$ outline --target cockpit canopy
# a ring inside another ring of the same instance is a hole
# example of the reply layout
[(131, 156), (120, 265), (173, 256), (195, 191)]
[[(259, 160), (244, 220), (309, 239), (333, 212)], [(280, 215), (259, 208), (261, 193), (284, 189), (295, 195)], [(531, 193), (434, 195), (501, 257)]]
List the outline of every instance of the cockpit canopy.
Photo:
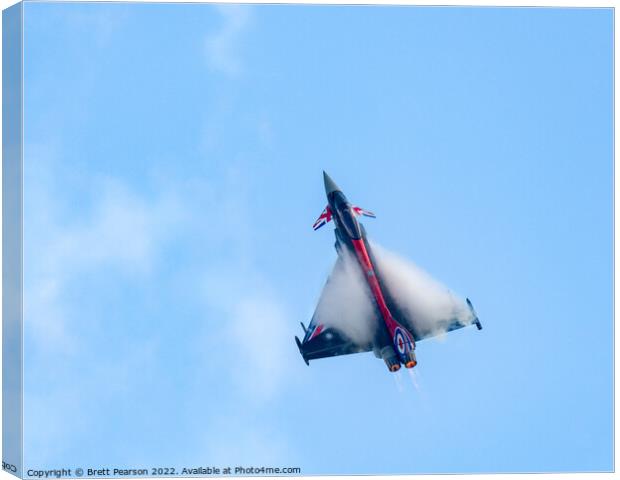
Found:
[(354, 239), (361, 239), (361, 230), (353, 212), (350, 204), (342, 192), (337, 191), (333, 193), (332, 201), (334, 209), (334, 214), (338, 220), (338, 222), (346, 231), (349, 236)]

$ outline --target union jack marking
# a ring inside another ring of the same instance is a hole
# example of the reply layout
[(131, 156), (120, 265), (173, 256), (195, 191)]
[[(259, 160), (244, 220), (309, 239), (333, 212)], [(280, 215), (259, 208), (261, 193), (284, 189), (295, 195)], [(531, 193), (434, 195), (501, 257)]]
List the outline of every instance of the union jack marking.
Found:
[(313, 226), (313, 228), (315, 231), (317, 230), (330, 221), (331, 221), (332, 215), (331, 209), (328, 205), (323, 211), (316, 221)]
[(368, 211), (356, 206), (353, 206), (352, 209), (357, 216), (362, 215), (373, 218), (376, 218), (376, 215), (372, 212)]
[(315, 337), (319, 335), (322, 331), (324, 327), (321, 323), (320, 325), (315, 326), (308, 336), (308, 340), (310, 340)]

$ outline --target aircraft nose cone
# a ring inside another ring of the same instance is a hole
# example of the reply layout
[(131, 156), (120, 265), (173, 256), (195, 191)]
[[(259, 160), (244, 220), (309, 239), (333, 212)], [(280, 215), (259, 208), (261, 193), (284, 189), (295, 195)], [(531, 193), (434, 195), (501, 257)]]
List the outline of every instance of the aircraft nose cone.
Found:
[(324, 170), (323, 172), (324, 180), (326, 195), (328, 195), (333, 192), (336, 191), (342, 191), (329, 176)]

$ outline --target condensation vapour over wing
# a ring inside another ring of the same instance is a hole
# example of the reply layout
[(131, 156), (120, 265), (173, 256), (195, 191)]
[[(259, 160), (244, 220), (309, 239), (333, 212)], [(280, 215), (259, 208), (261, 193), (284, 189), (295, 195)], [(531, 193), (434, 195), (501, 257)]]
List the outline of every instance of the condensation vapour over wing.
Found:
[(411, 261), (407, 260), (383, 247), (373, 242), (371, 246), (376, 262), (375, 267), (382, 277), (384, 282), (383, 287), (387, 289), (407, 316), (415, 325), (418, 331), (440, 333), (446, 331), (450, 323), (457, 321), (463, 325), (471, 324), (475, 318), (465, 301), (457, 296), (441, 283)]
[[(456, 296), (446, 287), (412, 262), (372, 242), (371, 247), (377, 264), (375, 266), (384, 281), (382, 288), (388, 290), (399, 306), (419, 331), (439, 333), (446, 331), (449, 324), (456, 319), (464, 325), (471, 324), (474, 318), (465, 301)], [(324, 322), (326, 327), (333, 327), (343, 332), (357, 343), (362, 344), (372, 341), (379, 318), (368, 285), (356, 260), (350, 252), (344, 249), (321, 295), (316, 313)]]
[(316, 311), (316, 315), (323, 320), (326, 327), (333, 327), (343, 332), (358, 344), (370, 343), (373, 338), (376, 326), (374, 322), (376, 316), (370, 292), (360, 269), (351, 253), (343, 249), (340, 257), (333, 270), (321, 295)]

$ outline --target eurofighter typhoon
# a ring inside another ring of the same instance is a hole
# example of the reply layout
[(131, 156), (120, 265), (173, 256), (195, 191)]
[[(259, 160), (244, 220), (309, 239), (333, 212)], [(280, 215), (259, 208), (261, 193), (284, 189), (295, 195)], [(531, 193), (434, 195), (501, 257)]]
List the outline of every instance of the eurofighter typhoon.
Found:
[(463, 303), (445, 289), (437, 288), (429, 294), (416, 287), (416, 281), (409, 291), (401, 287), (405, 282), (394, 264), (380, 254), (376, 256), (380, 249), (371, 248), (363, 225), (356, 218), (360, 216), (375, 218), (374, 214), (351, 204), (342, 191), (324, 171), (325, 190), (328, 204), (312, 228), (316, 230), (333, 220), (335, 229), (337, 261), (324, 287), (316, 309), (308, 328), (301, 324), (305, 334), (302, 341), (295, 337), (298, 348), (306, 364), (315, 359), (364, 352), (373, 351), (376, 357), (383, 359), (389, 370), (396, 373), (403, 365), (407, 368), (414, 368), (417, 363), (415, 352), (417, 341), (439, 335), (473, 324), (480, 330), (482, 326), (469, 299)]

